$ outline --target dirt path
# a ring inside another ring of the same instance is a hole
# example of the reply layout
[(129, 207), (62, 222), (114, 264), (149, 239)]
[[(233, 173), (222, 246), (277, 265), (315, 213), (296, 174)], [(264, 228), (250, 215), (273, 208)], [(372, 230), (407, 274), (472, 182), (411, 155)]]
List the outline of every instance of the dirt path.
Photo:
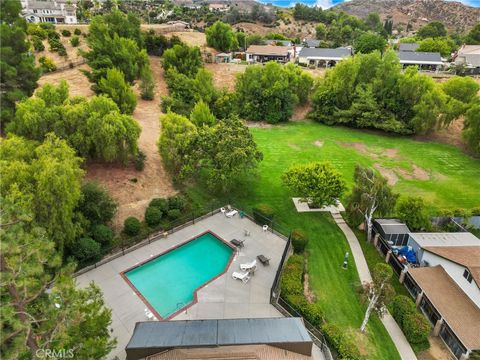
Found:
[(140, 172), (135, 170), (132, 164), (127, 168), (117, 165), (107, 166), (103, 164), (90, 164), (87, 168), (87, 179), (98, 181), (108, 188), (109, 192), (119, 203), (118, 211), (114, 221), (114, 228), (121, 229), (125, 217), (132, 216), (143, 219), (145, 209), (152, 198), (157, 197), (165, 197), (175, 193), (170, 177), (165, 170), (156, 146), (160, 133), (160, 97), (166, 95), (167, 91), (159, 58), (151, 57), (150, 60), (156, 84), (154, 101), (138, 100), (137, 106), (133, 115), (143, 129), (139, 139), (139, 147), (146, 155), (145, 169)]

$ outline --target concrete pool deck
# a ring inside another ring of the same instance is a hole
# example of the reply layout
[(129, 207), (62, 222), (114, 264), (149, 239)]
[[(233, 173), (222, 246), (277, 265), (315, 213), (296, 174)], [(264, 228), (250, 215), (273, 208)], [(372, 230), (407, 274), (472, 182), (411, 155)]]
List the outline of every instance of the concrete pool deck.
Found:
[[(200, 319), (247, 318), (270, 317), (282, 317), (281, 313), (270, 304), (270, 290), (286, 244), (285, 240), (269, 231), (264, 233), (262, 228), (246, 217), (241, 220), (238, 214), (232, 218), (227, 218), (222, 212), (208, 217), (169, 235), (165, 238), (161, 237), (144, 246), (80, 275), (76, 278), (78, 287), (85, 287), (92, 281), (102, 290), (106, 304), (112, 311), (112, 335), (117, 337), (118, 343), (108, 358), (117, 356), (121, 359), (125, 359), (125, 347), (133, 332), (136, 322), (147, 321), (144, 310), (147, 306), (132, 289), (121, 276), (121, 272), (135, 265), (151, 258), (208, 230), (213, 232), (228, 242), (233, 239), (245, 240), (244, 247), (239, 250), (225, 273), (197, 292), (198, 302), (178, 314), (171, 320)], [(232, 278), (232, 273), (239, 270), (240, 264), (252, 261), (261, 253), (270, 259), (270, 265), (264, 266), (259, 263), (255, 274), (247, 284)], [(250, 236), (244, 236), (245, 229), (250, 232)], [(165, 274), (170, 277), (175, 274)]]

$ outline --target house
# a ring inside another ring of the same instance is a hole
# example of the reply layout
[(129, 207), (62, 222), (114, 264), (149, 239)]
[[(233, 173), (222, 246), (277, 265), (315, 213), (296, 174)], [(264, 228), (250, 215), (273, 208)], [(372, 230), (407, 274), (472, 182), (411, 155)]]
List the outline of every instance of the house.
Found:
[(228, 10), (229, 5), (226, 3), (210, 3), (208, 4), (208, 8), (210, 11), (219, 12), (224, 12)]
[(215, 56), (215, 62), (218, 63), (229, 63), (232, 61), (233, 57), (232, 58), (232, 53), (217, 53)]
[(182, 30), (190, 28), (190, 23), (184, 21), (178, 20), (171, 20), (173, 21), (168, 21), (166, 24), (179, 29), (180, 30)]
[(318, 67), (329, 67), (334, 66), (340, 61), (352, 55), (352, 51), (351, 48), (346, 48), (342, 47), (333, 49), (331, 48), (311, 48), (305, 47), (299, 52), (298, 59), (298, 63), (306, 65), (312, 65)]
[(77, 24), (76, 9), (77, 0), (21, 0), (22, 10), (22, 15), (26, 20), (27, 22), (36, 23), (44, 22), (58, 24)]
[(408, 227), (397, 219), (375, 219), (373, 222), (373, 237), (380, 237), (391, 246), (403, 246), (407, 245), (410, 231)]
[(463, 45), (458, 51), (454, 58), (455, 64), (460, 65), (466, 65), (467, 67), (476, 68), (480, 67), (480, 45)]
[(304, 46), (308, 48), (316, 48), (320, 46), (320, 40), (312, 39), (304, 39), (303, 42)]
[(274, 359), (280, 359), (300, 360), (313, 359), (312, 354), (313, 342), (301, 318), (279, 318), (220, 319), (137, 322), (132, 336), (126, 347), (127, 360), (145, 359), (154, 360), (164, 360), (189, 358), (206, 359), (212, 358), (259, 359), (263, 360)]
[(399, 51), (415, 52), (418, 48), (420, 45), (416, 43), (400, 43), (399, 47)]
[(432, 52), (425, 52), (403, 51), (398, 51), (397, 54), (399, 58), (401, 66), (409, 66), (414, 65), (418, 66), (420, 70), (431, 70), (436, 71), (440, 69), (444, 64), (441, 57), (440, 53)]
[(283, 63), (290, 61), (291, 56), (290, 47), (286, 46), (259, 45), (250, 45), (246, 51), (246, 61), (252, 63), (257, 62), (262, 63), (270, 61), (275, 61)]

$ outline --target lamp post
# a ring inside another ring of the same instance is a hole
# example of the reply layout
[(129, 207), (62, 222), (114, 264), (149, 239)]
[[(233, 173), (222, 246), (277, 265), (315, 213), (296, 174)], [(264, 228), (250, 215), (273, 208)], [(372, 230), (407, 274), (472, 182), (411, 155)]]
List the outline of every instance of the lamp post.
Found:
[(348, 262), (349, 252), (346, 252), (344, 258), (343, 265), (342, 263), (342, 267), (345, 271), (348, 267)]

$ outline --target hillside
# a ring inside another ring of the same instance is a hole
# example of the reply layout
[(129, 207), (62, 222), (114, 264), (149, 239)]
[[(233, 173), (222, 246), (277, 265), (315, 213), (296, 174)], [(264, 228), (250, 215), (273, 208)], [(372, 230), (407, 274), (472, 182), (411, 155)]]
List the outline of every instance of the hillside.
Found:
[(405, 27), (410, 21), (413, 31), (429, 22), (434, 21), (442, 21), (449, 30), (467, 30), (474, 26), (480, 19), (480, 8), (469, 7), (459, 2), (438, 0), (353, 0), (341, 4), (334, 7), (348, 13), (360, 17), (364, 17), (373, 12), (379, 13), (382, 19), (389, 17), (393, 18), (394, 25), (402, 25)]

